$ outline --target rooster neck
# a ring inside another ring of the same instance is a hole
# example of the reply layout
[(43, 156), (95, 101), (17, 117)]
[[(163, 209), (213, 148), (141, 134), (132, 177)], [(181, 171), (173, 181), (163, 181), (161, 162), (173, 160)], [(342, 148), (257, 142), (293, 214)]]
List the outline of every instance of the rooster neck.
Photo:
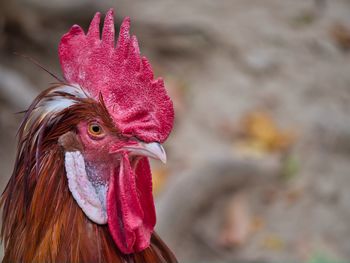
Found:
[(177, 262), (168, 248), (154, 232), (151, 241), (151, 245), (146, 249), (138, 253), (127, 255), (121, 253), (116, 246), (109, 232), (107, 225), (98, 225), (89, 220), (77, 204), (70, 193), (64, 167), (63, 151), (57, 143), (42, 142), (45, 147), (39, 150), (40, 162), (38, 166), (34, 147), (31, 146), (31, 139), (22, 145), (18, 145), (20, 149), (13, 174), (1, 198), (1, 205), (3, 212), (1, 235), (5, 248), (3, 262), (131, 262)]
[(107, 225), (97, 225), (88, 219), (76, 203), (68, 189), (64, 168), (63, 154), (57, 145), (42, 156), (40, 173), (35, 175), (35, 162), (33, 162), (29, 173), (28, 200), (26, 205), (24, 189), (26, 181), (24, 177), (25, 168), (21, 160), (15, 170), (17, 172), (11, 179), (2, 197), (2, 205), (4, 209), (2, 236), (5, 242), (5, 254), (3, 262), (131, 262), (174, 262), (171, 253), (158, 237), (153, 235), (150, 247), (139, 253), (128, 255), (122, 254), (116, 246), (109, 232)]

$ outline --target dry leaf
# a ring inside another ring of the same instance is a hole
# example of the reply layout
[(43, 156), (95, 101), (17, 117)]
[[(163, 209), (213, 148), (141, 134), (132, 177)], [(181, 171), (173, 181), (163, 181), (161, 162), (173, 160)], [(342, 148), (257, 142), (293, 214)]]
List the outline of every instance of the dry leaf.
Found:
[(256, 233), (257, 232), (263, 229), (265, 225), (265, 222), (263, 218), (256, 216), (255, 216), (252, 221), (251, 224), (251, 228), (252, 232)]
[(245, 244), (251, 232), (251, 217), (249, 212), (248, 205), (246, 198), (243, 194), (236, 194), (229, 202), (224, 212), (224, 220), (219, 236), (218, 241), (219, 245), (223, 247), (230, 248), (241, 245)]
[(271, 234), (267, 236), (263, 239), (263, 247), (270, 250), (282, 250), (285, 246), (284, 242), (279, 236), (272, 234)]
[(330, 31), (331, 36), (332, 38), (336, 43), (339, 47), (345, 50), (349, 50), (350, 48), (350, 28), (342, 24), (338, 23), (337, 23), (335, 24), (334, 24)]
[(154, 196), (157, 196), (162, 190), (167, 179), (168, 175), (168, 170), (164, 167), (154, 167), (156, 168), (152, 168), (152, 174), (153, 188), (153, 192)]
[(265, 204), (270, 205), (268, 204), (273, 204), (275, 202), (279, 199), (279, 193), (280, 195), (279, 189), (275, 188), (270, 188), (272, 189), (267, 189), (267, 190), (263, 192), (262, 200), (263, 200)]
[(292, 203), (290, 204), (297, 202), (301, 198), (303, 194), (303, 190), (301, 189), (293, 189), (291, 190), (286, 193), (286, 197), (289, 203)]
[(248, 148), (254, 151), (262, 153), (271, 152), (281, 152), (286, 150), (293, 144), (295, 140), (295, 134), (289, 131), (283, 131), (279, 129), (269, 114), (263, 111), (254, 111), (245, 115), (242, 119), (240, 123), (240, 130), (241, 138), (238, 145), (242, 151), (247, 150), (244, 148)]

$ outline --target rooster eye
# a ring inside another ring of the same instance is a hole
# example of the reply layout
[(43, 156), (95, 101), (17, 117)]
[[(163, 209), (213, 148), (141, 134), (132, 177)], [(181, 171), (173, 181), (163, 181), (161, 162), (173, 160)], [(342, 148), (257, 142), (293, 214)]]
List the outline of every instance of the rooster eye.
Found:
[(89, 134), (93, 136), (94, 137), (102, 137), (104, 134), (102, 127), (99, 124), (95, 123), (91, 123), (90, 125), (89, 123), (88, 130)]

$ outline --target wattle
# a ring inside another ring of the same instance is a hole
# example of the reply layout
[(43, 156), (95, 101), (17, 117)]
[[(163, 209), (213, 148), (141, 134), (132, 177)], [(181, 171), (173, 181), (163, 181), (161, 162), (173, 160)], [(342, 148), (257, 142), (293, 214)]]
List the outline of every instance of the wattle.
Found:
[(147, 158), (143, 158), (138, 161), (134, 170), (132, 168), (127, 153), (123, 153), (120, 166), (112, 172), (110, 179), (107, 197), (107, 206), (108, 224), (109, 230), (117, 246), (123, 253), (128, 254), (142, 251), (150, 245), (150, 240), (156, 221), (154, 203), (152, 193), (152, 178), (149, 163)]

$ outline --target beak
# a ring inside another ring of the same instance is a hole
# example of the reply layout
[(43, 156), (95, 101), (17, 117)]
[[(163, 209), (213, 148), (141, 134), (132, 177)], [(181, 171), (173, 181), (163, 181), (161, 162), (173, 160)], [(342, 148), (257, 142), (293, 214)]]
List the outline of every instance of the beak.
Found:
[(139, 141), (138, 142), (138, 143), (133, 145), (125, 146), (124, 145), (123, 149), (129, 151), (131, 155), (144, 156), (149, 157), (160, 160), (164, 163), (166, 163), (166, 154), (164, 149), (160, 143), (154, 142), (150, 143), (146, 143)]

